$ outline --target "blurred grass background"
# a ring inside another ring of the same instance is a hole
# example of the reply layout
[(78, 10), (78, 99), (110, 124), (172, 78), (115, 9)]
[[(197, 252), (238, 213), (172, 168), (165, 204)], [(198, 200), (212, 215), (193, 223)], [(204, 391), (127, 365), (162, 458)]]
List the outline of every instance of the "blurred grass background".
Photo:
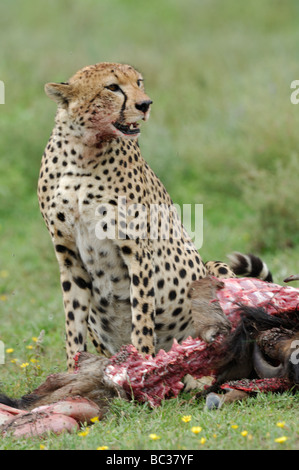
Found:
[(5, 104), (0, 106), (0, 240), (0, 338), (20, 362), (28, 360), (30, 338), (45, 330), (43, 367), (31, 374), (20, 370), (17, 363), (1, 366), (0, 380), (16, 395), (40, 382), (40, 376), (64, 368), (64, 320), (57, 265), (50, 239), (39, 212), (36, 191), (40, 160), (54, 123), (55, 105), (44, 95), (43, 86), (47, 81), (65, 81), (82, 66), (103, 61), (130, 63), (142, 72), (146, 80), (146, 90), (154, 102), (150, 121), (143, 125), (140, 143), (143, 155), (163, 182), (176, 203), (183, 204), (203, 203), (204, 207), (204, 239), (200, 253), (204, 259), (224, 259), (233, 250), (258, 253), (267, 261), (277, 282), (281, 282), (285, 276), (299, 271), (298, 158), (299, 107), (290, 102), (290, 83), (299, 77), (298, 47), (299, 39), (299, 3), (295, 0), (254, 0), (243, 2), (236, 0), (153, 0), (146, 2), (115, 0), (104, 1), (88, 0), (2, 1), (0, 6), (0, 78), (5, 84)]

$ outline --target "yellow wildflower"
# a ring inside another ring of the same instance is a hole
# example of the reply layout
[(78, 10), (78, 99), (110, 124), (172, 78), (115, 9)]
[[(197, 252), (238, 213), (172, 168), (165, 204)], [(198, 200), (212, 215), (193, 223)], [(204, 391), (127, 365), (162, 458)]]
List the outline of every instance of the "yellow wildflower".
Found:
[(7, 354), (9, 354), (15, 351), (14, 350), (13, 348), (7, 348), (6, 351)]
[(233, 429), (237, 429), (239, 426), (236, 424), (232, 424), (231, 427)]
[(247, 430), (243, 430), (240, 434), (244, 437), (246, 437), (248, 435), (248, 431)]
[(181, 419), (182, 421), (186, 423), (190, 422), (192, 418), (191, 415), (184, 415)]
[(32, 337), (32, 341), (37, 342), (38, 340), (38, 338), (36, 337)]
[(101, 446), (96, 448), (98, 449), (96, 450), (107, 450), (110, 448), (107, 446)]
[(32, 348), (33, 350), (33, 346), (31, 345), (27, 345), (26, 348), (31, 350)]
[(277, 422), (276, 425), (277, 427), (284, 428), (285, 426), (285, 421), (281, 421), (283, 422)]
[(276, 437), (275, 442), (279, 443), (283, 443), (289, 438), (285, 436), (282, 436), (277, 438)]
[(40, 444), (40, 450), (46, 450), (46, 446), (42, 444)]
[(6, 301), (7, 300), (7, 296), (5, 295), (0, 295), (0, 300), (2, 301)]
[(8, 271), (4, 270), (1, 270), (0, 273), (0, 277), (3, 278), (7, 278), (9, 275)]
[(197, 434), (201, 432), (202, 431), (202, 427), (198, 426), (194, 426), (191, 428), (191, 432), (194, 432), (192, 433)]
[(100, 417), (96, 416), (90, 419), (90, 420), (92, 423), (99, 422), (99, 418)]
[(160, 439), (160, 436), (154, 433), (151, 433), (149, 436), (149, 438), (153, 440), (157, 440)]
[(88, 435), (89, 433), (89, 428), (86, 428), (85, 430), (78, 433), (78, 436), (84, 437)]
[(21, 368), (25, 368), (30, 365), (29, 364), (28, 362), (27, 362), (26, 363), (22, 363), (20, 366)]
[(200, 444), (205, 444), (206, 440), (206, 438), (202, 437), (200, 440)]

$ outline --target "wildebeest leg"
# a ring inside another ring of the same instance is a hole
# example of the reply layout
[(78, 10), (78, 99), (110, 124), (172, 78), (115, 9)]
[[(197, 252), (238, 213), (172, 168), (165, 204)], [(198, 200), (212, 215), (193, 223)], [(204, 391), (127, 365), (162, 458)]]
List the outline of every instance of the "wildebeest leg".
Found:
[(249, 395), (246, 392), (238, 390), (230, 389), (224, 394), (217, 394), (213, 392), (208, 394), (206, 398), (206, 406), (209, 410), (221, 408), (223, 404), (226, 404), (246, 399)]

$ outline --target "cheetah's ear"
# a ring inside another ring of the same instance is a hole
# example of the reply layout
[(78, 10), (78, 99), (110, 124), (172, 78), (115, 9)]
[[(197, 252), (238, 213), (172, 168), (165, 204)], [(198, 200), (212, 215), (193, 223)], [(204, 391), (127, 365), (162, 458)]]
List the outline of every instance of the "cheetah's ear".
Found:
[(63, 83), (47, 83), (45, 86), (45, 91), (48, 96), (58, 104), (63, 107), (66, 108), (72, 96), (72, 86), (71, 84), (62, 82)]

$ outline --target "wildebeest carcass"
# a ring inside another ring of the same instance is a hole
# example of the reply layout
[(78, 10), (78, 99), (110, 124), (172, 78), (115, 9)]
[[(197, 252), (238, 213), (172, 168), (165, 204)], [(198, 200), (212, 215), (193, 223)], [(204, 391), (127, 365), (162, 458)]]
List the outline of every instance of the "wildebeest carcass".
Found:
[[(21, 408), (31, 412), (26, 419), (32, 420), (32, 413), (41, 412), (40, 407), (78, 397), (89, 400), (96, 408), (99, 416), (103, 415), (109, 405), (109, 401), (116, 396), (148, 403), (152, 406), (158, 406), (163, 399), (177, 396), (184, 386), (181, 380), (187, 373), (197, 379), (208, 376), (213, 377), (214, 383), (209, 390), (207, 404), (209, 408), (218, 407), (224, 402), (237, 398), (242, 398), (245, 390), (289, 390), (298, 385), (299, 369), (296, 353), (298, 348), (299, 334), (299, 290), (289, 286), (283, 286), (249, 278), (222, 279), (208, 278), (193, 283), (190, 289), (193, 311), (192, 313), (196, 334), (205, 338), (189, 338), (181, 344), (175, 342), (169, 352), (160, 350), (155, 357), (140, 355), (132, 345), (125, 346), (118, 354), (109, 359), (84, 353), (79, 353), (77, 371), (73, 374), (63, 373), (50, 375), (45, 382), (30, 394), (18, 400), (12, 400), (2, 395), (0, 401), (10, 407)], [(23, 421), (24, 417), (16, 418), (12, 417), (2, 426), (2, 432), (15, 431), (15, 421), (20, 421), (20, 427), (17, 432), (24, 432)], [(37, 421), (50, 416), (34, 415), (34, 427), (29, 427), (28, 433), (34, 433)], [(234, 391), (221, 395), (214, 393), (221, 387), (234, 389)], [(205, 284), (205, 296), (200, 295), (202, 284)], [(53, 408), (45, 410), (52, 416)], [(5, 407), (4, 414), (9, 411)]]

